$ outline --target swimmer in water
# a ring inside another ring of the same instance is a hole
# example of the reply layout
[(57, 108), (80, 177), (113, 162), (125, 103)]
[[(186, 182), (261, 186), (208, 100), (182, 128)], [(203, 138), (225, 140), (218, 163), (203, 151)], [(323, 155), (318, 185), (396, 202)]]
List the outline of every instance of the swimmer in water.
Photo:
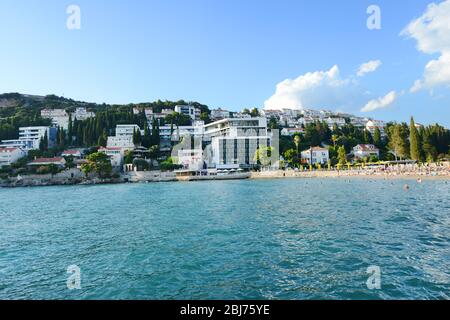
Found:
[(409, 185), (405, 184), (403, 188), (406, 192), (407, 191), (409, 190)]

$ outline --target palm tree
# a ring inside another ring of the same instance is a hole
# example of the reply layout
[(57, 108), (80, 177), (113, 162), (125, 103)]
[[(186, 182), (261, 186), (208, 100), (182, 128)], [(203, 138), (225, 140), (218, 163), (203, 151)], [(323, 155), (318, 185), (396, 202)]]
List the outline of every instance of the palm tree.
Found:
[(294, 144), (296, 145), (297, 151), (297, 157), (299, 152), (299, 147), (301, 140), (300, 136), (299, 135), (295, 135), (294, 138)]
[(334, 146), (335, 149), (336, 147), (336, 143), (338, 139), (338, 136), (334, 134), (331, 138)]
[(294, 138), (294, 144), (296, 145), (297, 159), (299, 159), (299, 147), (301, 140), (299, 135), (295, 135)]

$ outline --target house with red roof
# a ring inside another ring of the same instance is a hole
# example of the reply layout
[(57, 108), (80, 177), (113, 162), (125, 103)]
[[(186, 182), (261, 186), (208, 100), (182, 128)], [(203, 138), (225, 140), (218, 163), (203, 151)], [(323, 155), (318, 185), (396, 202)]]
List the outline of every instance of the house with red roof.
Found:
[(68, 150), (65, 150), (61, 155), (62, 157), (66, 157), (81, 158), (82, 156), (82, 152), (80, 150), (76, 149), (72, 149)]
[(379, 154), (380, 154), (379, 150), (375, 145), (371, 144), (359, 144), (353, 148), (353, 154), (355, 158), (361, 160), (365, 158), (369, 158), (373, 156), (379, 158)]
[(28, 163), (28, 166), (44, 166), (55, 165), (60, 168), (64, 168), (66, 163), (66, 160), (62, 157), (54, 157), (52, 158), (38, 158)]
[(319, 147), (313, 147), (311, 148), (306, 150), (302, 152), (301, 153), (301, 157), (302, 163), (313, 164), (320, 164), (322, 165), (328, 163), (329, 159), (329, 150), (325, 148)]

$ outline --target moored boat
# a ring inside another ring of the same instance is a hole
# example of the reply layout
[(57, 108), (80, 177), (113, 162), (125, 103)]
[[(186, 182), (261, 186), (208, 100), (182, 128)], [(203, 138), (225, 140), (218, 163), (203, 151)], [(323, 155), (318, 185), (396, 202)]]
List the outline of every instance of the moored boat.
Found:
[(250, 172), (245, 172), (241, 170), (196, 170), (198, 171), (190, 170), (175, 170), (176, 178), (179, 181), (192, 181), (215, 180), (226, 180), (247, 179), (251, 176)]

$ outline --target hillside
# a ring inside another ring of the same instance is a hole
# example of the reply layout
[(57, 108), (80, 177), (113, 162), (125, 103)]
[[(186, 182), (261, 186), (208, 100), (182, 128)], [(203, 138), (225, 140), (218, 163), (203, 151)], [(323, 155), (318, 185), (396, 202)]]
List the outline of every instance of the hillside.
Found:
[(52, 109), (61, 108), (71, 111), (78, 107), (85, 107), (90, 111), (98, 112), (99, 111), (104, 111), (109, 108), (113, 109), (134, 107), (141, 108), (153, 108), (155, 112), (160, 112), (163, 108), (172, 109), (177, 105), (191, 104), (199, 108), (204, 112), (209, 113), (209, 107), (197, 102), (187, 102), (183, 100), (175, 101), (163, 101), (159, 100), (152, 102), (148, 102), (133, 104), (100, 104), (74, 100), (69, 98), (61, 97), (54, 95), (39, 96), (16, 93), (6, 93), (4, 94), (0, 94), (0, 118), (10, 117), (15, 115), (19, 109), (34, 109), (34, 111), (40, 111), (41, 109), (48, 108)]

